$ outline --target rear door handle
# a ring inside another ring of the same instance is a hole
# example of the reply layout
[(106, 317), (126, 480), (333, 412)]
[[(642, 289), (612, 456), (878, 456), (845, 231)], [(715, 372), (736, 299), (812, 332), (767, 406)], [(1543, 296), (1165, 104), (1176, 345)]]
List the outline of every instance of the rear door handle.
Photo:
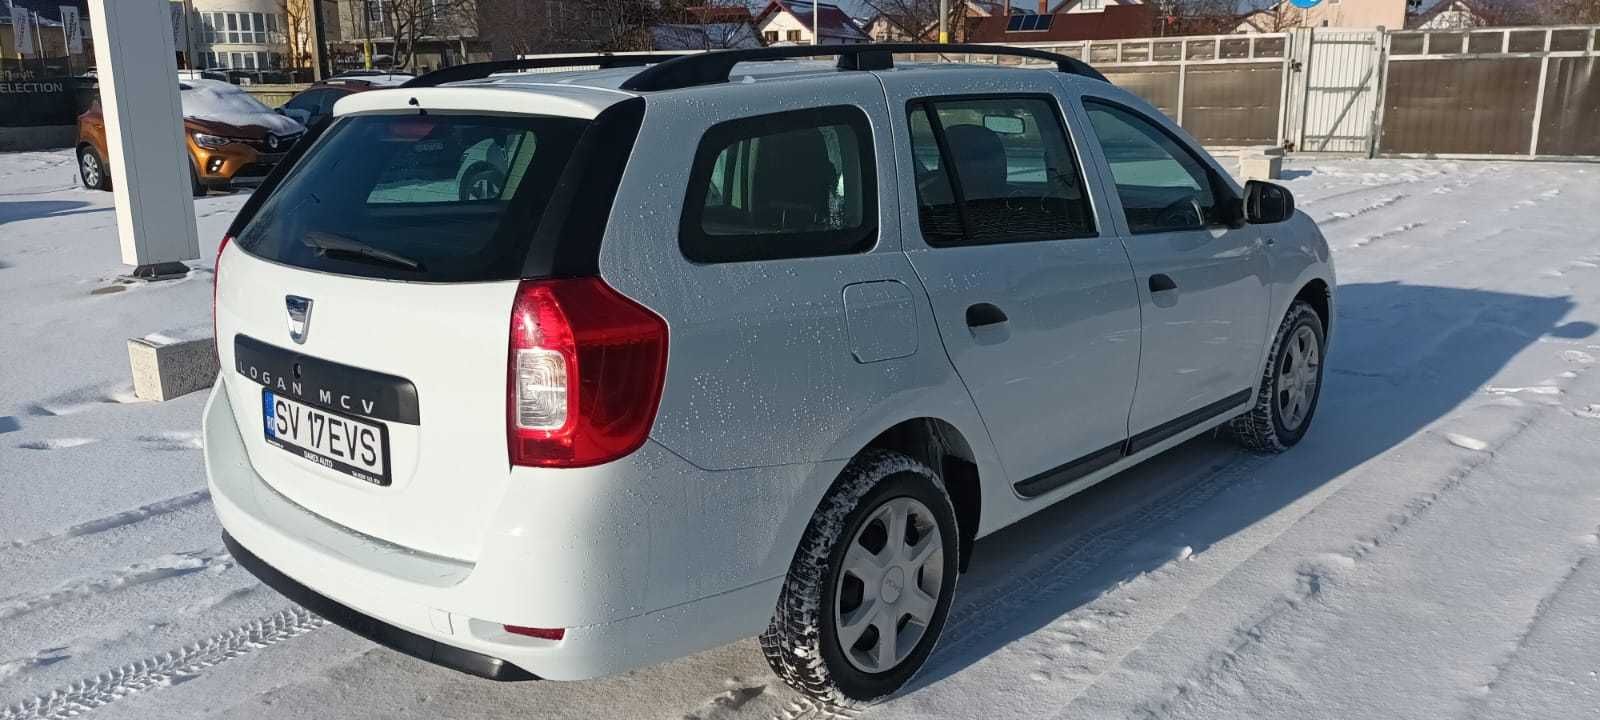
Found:
[(976, 328), (1001, 324), (1008, 321), (1007, 315), (996, 305), (989, 303), (976, 303), (966, 308), (966, 323), (971, 328)]
[(1171, 277), (1165, 274), (1158, 273), (1150, 276), (1148, 282), (1149, 290), (1153, 293), (1177, 290), (1177, 285)]

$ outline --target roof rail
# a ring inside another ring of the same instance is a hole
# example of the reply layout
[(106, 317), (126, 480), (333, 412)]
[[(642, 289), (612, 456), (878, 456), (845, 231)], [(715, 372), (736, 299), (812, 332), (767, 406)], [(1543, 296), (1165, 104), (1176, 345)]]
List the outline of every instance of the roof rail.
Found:
[(638, 66), (656, 63), (663, 63), (685, 56), (673, 53), (650, 53), (620, 54), (602, 53), (598, 54), (579, 54), (556, 57), (542, 57), (461, 64), (427, 73), (408, 81), (399, 87), (407, 88), (436, 86), (446, 83), (480, 79), (498, 73), (547, 68), (596, 65), (601, 69)]
[(1035, 49), (1000, 45), (908, 43), (870, 43), (872, 44), (784, 46), (753, 49), (716, 51), (670, 57), (647, 67), (622, 84), (621, 89), (635, 91), (657, 91), (728, 82), (733, 67), (738, 63), (815, 57), (838, 56), (837, 67), (842, 70), (880, 70), (894, 68), (894, 54), (922, 53), (997, 55), (1036, 59), (1055, 63), (1060, 72), (1106, 81), (1102, 74), (1084, 61), (1068, 56)]

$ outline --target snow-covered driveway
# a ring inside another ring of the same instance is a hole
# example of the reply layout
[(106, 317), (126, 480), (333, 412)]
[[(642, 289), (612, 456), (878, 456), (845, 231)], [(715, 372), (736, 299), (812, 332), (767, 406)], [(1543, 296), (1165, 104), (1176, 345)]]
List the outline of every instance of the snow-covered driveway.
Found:
[[(1341, 284), (1323, 404), (1308, 440), (1282, 457), (1244, 456), (1223, 439), (1201, 438), (980, 543), (945, 635), (928, 668), (903, 697), (860, 714), (865, 718), (1408, 718), (1597, 717), (1600, 704), (1600, 372), (1600, 165), (1338, 160), (1294, 160), (1287, 183), (1334, 243)], [(498, 685), (455, 674), (374, 646), (295, 608), (230, 562), (208, 502), (197, 444), (202, 393), (160, 405), (132, 401), (124, 339), (209, 331), (209, 252), (243, 197), (218, 195), (197, 202), (206, 259), (187, 280), (97, 294), (120, 269), (108, 195), (75, 189), (69, 153), (0, 154), (0, 719), (64, 716), (91, 709), (93, 717), (801, 718), (820, 715), (770, 675), (752, 640), (602, 682)]]

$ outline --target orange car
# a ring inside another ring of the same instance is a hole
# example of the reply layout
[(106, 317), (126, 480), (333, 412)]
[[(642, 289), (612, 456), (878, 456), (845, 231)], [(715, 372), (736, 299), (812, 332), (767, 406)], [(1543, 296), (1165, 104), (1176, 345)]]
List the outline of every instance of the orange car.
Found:
[[(206, 79), (181, 79), (179, 84), (184, 116), (185, 142), (190, 160), (192, 189), (197, 198), (210, 190), (257, 183), (277, 164), (304, 133), (304, 127), (294, 120), (270, 109), (241, 89), (228, 83)], [(107, 163), (108, 156), (104, 118), (97, 100), (78, 120), (77, 156), (80, 179), (86, 188), (109, 190), (111, 186)]]

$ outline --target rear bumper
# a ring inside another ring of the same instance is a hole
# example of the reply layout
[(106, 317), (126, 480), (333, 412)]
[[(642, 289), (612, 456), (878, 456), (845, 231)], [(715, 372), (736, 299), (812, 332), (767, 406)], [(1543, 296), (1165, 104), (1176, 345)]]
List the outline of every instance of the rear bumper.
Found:
[(222, 537), (229, 553), (239, 565), (280, 594), (329, 621), (383, 646), (429, 662), (480, 677), (500, 681), (535, 680), (536, 676), (503, 660), (438, 642), (384, 622), (341, 604), (295, 581), (264, 562), (225, 532)]
[[(203, 423), (206, 467), (214, 507), (242, 565), (291, 598), (376, 641), (416, 656), (477, 675), (572, 680), (604, 676), (678, 657), (753, 635), (767, 625), (786, 569), (815, 500), (800, 485), (838, 471), (826, 468), (771, 468), (735, 473), (702, 471), (649, 442), (636, 463), (607, 475), (579, 471), (525, 477), (489, 518), (438, 518), (438, 522), (487, 522), (484, 545), (474, 562), (425, 554), (340, 526), (289, 500), (264, 481), (252, 465), (221, 378), (209, 398)], [(556, 641), (511, 634), (502, 625), (564, 629), (564, 638)], [(788, 522), (790, 506), (806, 506), (802, 518)]]

